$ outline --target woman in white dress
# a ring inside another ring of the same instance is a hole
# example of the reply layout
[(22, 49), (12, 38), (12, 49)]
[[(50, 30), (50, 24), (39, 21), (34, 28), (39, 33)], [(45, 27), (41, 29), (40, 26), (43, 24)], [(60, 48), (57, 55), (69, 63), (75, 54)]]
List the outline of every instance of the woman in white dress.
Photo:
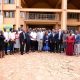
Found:
[(20, 48), (19, 34), (18, 31), (16, 31), (15, 36), (15, 42), (14, 46), (15, 52), (18, 52)]

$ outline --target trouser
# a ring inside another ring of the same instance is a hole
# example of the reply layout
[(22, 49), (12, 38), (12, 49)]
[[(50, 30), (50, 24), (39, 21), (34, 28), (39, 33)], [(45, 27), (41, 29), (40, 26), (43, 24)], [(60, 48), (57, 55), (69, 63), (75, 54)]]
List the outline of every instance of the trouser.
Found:
[(43, 40), (39, 40), (38, 43), (38, 50), (41, 51), (42, 51), (43, 44)]
[(0, 50), (0, 58), (3, 58), (4, 56), (5, 55), (3, 50)]
[(36, 49), (36, 41), (32, 40), (31, 41), (31, 51), (35, 51)]
[(60, 52), (61, 54), (62, 48), (62, 43), (60, 42), (56, 42), (56, 52)]
[(78, 55), (80, 54), (80, 44), (78, 43), (79, 44), (75, 44), (74, 47), (74, 52), (77, 56)]
[(24, 52), (24, 48), (25, 44), (23, 43), (24, 44), (20, 43), (20, 51), (22, 56)]
[(56, 52), (59, 52), (59, 44), (60, 43), (56, 42), (55, 47)]
[(26, 53), (29, 52), (30, 48), (30, 44), (28, 43), (26, 43)]
[(35, 50), (38, 51), (38, 41), (35, 41)]
[(55, 43), (53, 42), (51, 43), (50, 44), (50, 52), (55, 52)]
[(9, 44), (10, 42), (10, 53), (13, 53), (14, 51), (14, 41), (10, 41)]
[(6, 56), (7, 55), (8, 43), (9, 42), (5, 42), (4, 48), (5, 52)]

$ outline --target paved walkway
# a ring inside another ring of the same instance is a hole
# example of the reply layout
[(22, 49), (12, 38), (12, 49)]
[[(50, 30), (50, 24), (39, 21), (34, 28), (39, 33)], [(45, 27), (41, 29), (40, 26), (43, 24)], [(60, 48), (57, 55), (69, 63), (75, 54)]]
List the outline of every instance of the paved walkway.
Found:
[(21, 55), (19, 54), (5, 56), (5, 58), (1, 59), (0, 60), (0, 80), (80, 80), (80, 57), (72, 56), (66, 56), (62, 54), (49, 53), (43, 52), (45, 53), (39, 53), (35, 52), (33, 53)]

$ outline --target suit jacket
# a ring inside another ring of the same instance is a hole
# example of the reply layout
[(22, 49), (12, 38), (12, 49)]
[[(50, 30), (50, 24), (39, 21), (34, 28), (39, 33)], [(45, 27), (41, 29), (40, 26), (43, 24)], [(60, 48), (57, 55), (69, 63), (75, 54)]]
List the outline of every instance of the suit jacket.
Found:
[(58, 37), (58, 33), (56, 33), (54, 37), (55, 38), (55, 42), (58, 42), (59, 41)]
[(28, 32), (24, 35), (26, 36), (25, 43), (30, 44), (30, 36)]
[(22, 42), (25, 43), (24, 35), (23, 32), (21, 32), (19, 37), (20, 43), (21, 45)]
[(61, 33), (60, 38), (59, 40), (59, 32), (58, 34), (58, 40), (59, 42), (63, 42), (63, 33)]
[(49, 38), (50, 42), (50, 43), (54, 43), (55, 41), (55, 33), (53, 37), (53, 35), (52, 32)]

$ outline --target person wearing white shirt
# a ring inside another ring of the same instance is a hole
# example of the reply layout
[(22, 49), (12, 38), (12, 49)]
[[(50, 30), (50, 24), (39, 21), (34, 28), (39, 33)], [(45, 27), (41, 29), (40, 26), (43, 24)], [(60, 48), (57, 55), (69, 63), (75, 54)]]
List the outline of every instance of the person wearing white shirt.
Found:
[(43, 43), (43, 38), (44, 34), (40, 29), (37, 34), (38, 47), (38, 51), (42, 51)]
[(34, 29), (33, 32), (32, 30), (30, 34), (31, 44), (31, 50), (34, 51), (36, 50), (36, 44), (37, 38), (37, 34)]
[(6, 31), (6, 29), (4, 29), (4, 33), (3, 33), (5, 38), (4, 43), (5, 41), (5, 53), (7, 56), (7, 52), (9, 40), (9, 32)]
[(10, 54), (13, 54), (14, 50), (15, 37), (15, 31), (14, 33), (12, 28), (11, 28), (9, 33), (9, 37), (10, 49)]

